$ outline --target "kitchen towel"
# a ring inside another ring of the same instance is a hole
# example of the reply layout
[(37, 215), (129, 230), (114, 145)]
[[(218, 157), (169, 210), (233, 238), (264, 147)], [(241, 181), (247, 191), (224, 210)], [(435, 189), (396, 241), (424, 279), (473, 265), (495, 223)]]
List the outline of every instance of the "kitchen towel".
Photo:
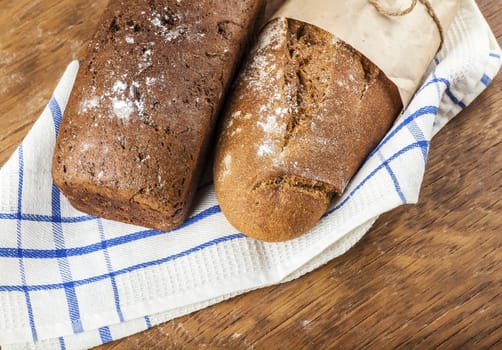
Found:
[(3, 349), (77, 349), (88, 348), (136, 333), (158, 324), (251, 290), (291, 280), (307, 273), (350, 249), (371, 227), (379, 215), (405, 203), (417, 203), (431, 139), (444, 125), (474, 100), (489, 84), (500, 68), (502, 52), (474, 0), (462, 0), (462, 6), (446, 36), (444, 46), (432, 63), (423, 84), (409, 105), (351, 182), (344, 196), (337, 201), (312, 231), (297, 239), (282, 243), (263, 243), (245, 237), (230, 226), (218, 207), (212, 184), (206, 184), (200, 188), (192, 215), (182, 227), (168, 233), (91, 217), (73, 209), (51, 180), (51, 159), (58, 129), (78, 68), (78, 61), (69, 65), (46, 108), (18, 149), (0, 171), (0, 343)]

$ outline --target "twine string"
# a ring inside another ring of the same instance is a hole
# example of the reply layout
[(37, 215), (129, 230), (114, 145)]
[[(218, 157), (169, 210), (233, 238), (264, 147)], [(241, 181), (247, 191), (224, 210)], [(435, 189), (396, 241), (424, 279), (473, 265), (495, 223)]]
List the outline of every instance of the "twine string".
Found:
[(439, 19), (434, 10), (434, 9), (428, 0), (411, 0), (410, 6), (402, 10), (394, 11), (389, 10), (385, 8), (380, 4), (379, 0), (368, 0), (370, 4), (374, 6), (377, 11), (381, 14), (385, 16), (392, 17), (397, 17), (404, 16), (412, 12), (416, 7), (419, 1), (426, 9), (429, 15), (435, 23), (438, 29), (440, 37), (440, 45), (438, 51), (441, 50), (444, 43), (444, 30)]

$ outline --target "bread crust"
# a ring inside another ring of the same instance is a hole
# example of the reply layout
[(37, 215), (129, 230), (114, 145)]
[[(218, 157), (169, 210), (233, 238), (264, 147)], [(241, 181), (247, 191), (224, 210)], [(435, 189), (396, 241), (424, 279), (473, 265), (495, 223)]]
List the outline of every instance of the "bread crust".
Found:
[(207, 156), (213, 131), (222, 102), (244, 50), (263, 11), (264, 0), (197, 1), (153, 0), (126, 1), (122, 0), (111, 0), (83, 59), (60, 129), (53, 160), (53, 177), (56, 184), (76, 208), (93, 215), (162, 230), (169, 230), (181, 225), (189, 214), (193, 197)]
[(235, 227), (246, 235), (265, 241), (283, 241), (295, 238), (311, 229), (325, 213), (333, 198), (341, 194), (366, 157), (384, 136), (403, 107), (397, 88), (379, 69), (360, 53), (331, 34), (317, 27), (296, 20), (277, 18), (267, 24), (234, 86), (225, 112), (215, 158), (214, 173), (216, 194), (224, 214)]

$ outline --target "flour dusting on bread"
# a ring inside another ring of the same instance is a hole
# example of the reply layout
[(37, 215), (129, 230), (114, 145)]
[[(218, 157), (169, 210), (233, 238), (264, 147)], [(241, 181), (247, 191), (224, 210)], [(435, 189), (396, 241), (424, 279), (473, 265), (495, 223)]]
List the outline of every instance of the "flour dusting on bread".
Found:
[[(235, 85), (224, 119), (215, 160), (215, 189), (223, 213), (238, 230), (252, 237), (267, 241), (281, 241), (296, 237), (310, 229), (326, 211), (332, 198), (342, 193), (350, 179), (368, 154), (389, 128), (401, 107), (397, 88), (372, 64), (358, 52), (326, 31), (303, 22), (277, 17), (265, 26), (260, 37)], [(226, 161), (228, 156), (232, 159), (231, 172)]]

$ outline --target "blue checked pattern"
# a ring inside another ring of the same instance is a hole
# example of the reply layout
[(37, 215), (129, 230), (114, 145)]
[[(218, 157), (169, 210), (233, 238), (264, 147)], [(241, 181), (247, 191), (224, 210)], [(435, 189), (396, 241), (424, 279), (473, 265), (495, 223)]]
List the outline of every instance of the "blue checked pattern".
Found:
[[(252, 289), (274, 284), (305, 273), (347, 250), (364, 234), (379, 215), (400, 205), (417, 201), (432, 137), (489, 85), (501, 65), (501, 51), (483, 28), (470, 28), (460, 44), (447, 39), (445, 47), (432, 64), (426, 80), (408, 107), (379, 145), (370, 155), (341, 198), (333, 205), (313, 231), (294, 241), (277, 244), (267, 244), (254, 241), (237, 232), (226, 222), (216, 201), (211, 183), (201, 187), (196, 207), (188, 221), (178, 229), (168, 232), (157, 231), (114, 222), (86, 215), (73, 209), (52, 181), (50, 173), (52, 152), (64, 109), (78, 68), (77, 61), (70, 64), (46, 109), (29, 134), (0, 172), (0, 323), (0, 342), (5, 349), (37, 348), (70, 349), (95, 346), (138, 332), (168, 320)], [(465, 62), (475, 62), (479, 70), (462, 76)], [(486, 42), (479, 44), (480, 31), (489, 37)], [(466, 26), (459, 17), (457, 27)]]

